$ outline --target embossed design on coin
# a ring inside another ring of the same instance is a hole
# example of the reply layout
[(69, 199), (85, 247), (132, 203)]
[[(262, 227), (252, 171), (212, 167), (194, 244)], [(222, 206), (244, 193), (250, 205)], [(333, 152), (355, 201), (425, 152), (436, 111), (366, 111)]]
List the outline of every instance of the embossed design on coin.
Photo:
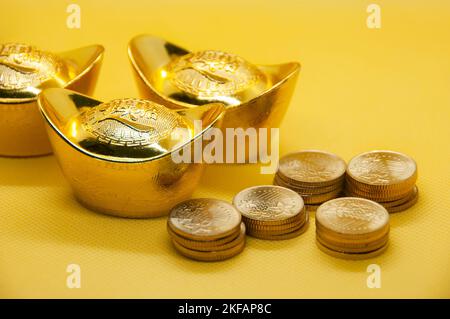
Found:
[(342, 234), (348, 234), (353, 235), (371, 233), (386, 227), (389, 221), (389, 214), (383, 206), (367, 199), (349, 197), (345, 197), (328, 201), (320, 206), (317, 210), (316, 215), (316, 221), (321, 225), (335, 232)]
[(266, 185), (264, 186), (258, 186), (247, 188), (236, 195), (233, 201), (234, 204), (242, 214), (244, 216), (251, 219), (272, 221), (277, 220), (283, 220), (294, 216), (298, 214), (302, 211), (304, 204), (302, 198), (295, 192), (286, 188), (277, 186)]
[(386, 185), (404, 182), (414, 177), (416, 173), (416, 163), (409, 157), (400, 153), (388, 151), (373, 151), (371, 152), (364, 153), (352, 159), (348, 166), (348, 174), (353, 178), (360, 182), (366, 183), (372, 185)]
[(80, 115), (83, 129), (95, 136), (100, 142), (113, 145), (122, 146), (142, 146), (151, 145), (160, 141), (165, 138), (170, 137), (170, 135), (175, 128), (187, 128), (186, 124), (178, 114), (160, 105), (146, 100), (136, 99), (118, 99), (96, 106), (85, 111)]
[(63, 67), (63, 63), (57, 56), (47, 52), (41, 51), (29, 45), (13, 43), (0, 45), (0, 89), (9, 90), (20, 90), (29, 87), (37, 87), (44, 82), (53, 78)]
[(333, 154), (321, 151), (312, 151), (303, 151), (287, 155), (280, 160), (279, 167), (279, 172), (287, 178), (306, 183), (312, 183), (331, 182), (342, 177), (344, 174), (346, 169), (346, 165), (344, 161), (335, 155)]
[(212, 241), (215, 236), (223, 237), (237, 230), (240, 226), (241, 220), (241, 216), (234, 206), (222, 200), (201, 198), (199, 199), (192, 199), (179, 204), (172, 209), (169, 218), (169, 226), (174, 231), (181, 235), (192, 239), (209, 237)]
[(170, 75), (172, 83), (179, 89), (189, 94), (205, 98), (213, 98), (219, 96), (227, 96), (236, 94), (248, 88), (258, 81), (266, 77), (259, 69), (238, 56), (220, 51), (208, 50), (188, 54), (176, 59), (169, 64), (167, 68)]

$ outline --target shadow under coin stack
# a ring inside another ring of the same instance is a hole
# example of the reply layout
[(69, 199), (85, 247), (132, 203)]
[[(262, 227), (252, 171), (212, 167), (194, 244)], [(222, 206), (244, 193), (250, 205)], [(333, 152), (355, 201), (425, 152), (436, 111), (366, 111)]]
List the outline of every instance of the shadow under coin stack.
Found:
[(309, 210), (315, 210), (322, 203), (340, 196), (343, 189), (346, 166), (346, 162), (336, 155), (327, 152), (314, 150), (306, 150), (295, 153), (289, 154), (281, 158), (279, 162), (279, 167), (274, 179), (273, 184), (288, 188), (298, 193), (302, 197), (306, 207)]
[(295, 192), (284, 187), (268, 185), (247, 188), (238, 193), (233, 199), (233, 203), (242, 215), (242, 219), (246, 226), (248, 235), (261, 239), (274, 240), (281, 240), (293, 238), (299, 236), (307, 229), (309, 216), (305, 209), (302, 198)]
[(408, 156), (400, 153), (389, 151), (372, 151), (358, 155), (349, 162), (346, 177), (346, 195), (350, 196), (366, 198), (377, 202), (386, 208), (389, 213), (400, 212), (414, 205), (418, 199), (418, 190), (416, 185), (417, 175), (417, 167), (415, 161)]
[(384, 252), (388, 245), (389, 233), (389, 214), (385, 208), (377, 203), (363, 198), (347, 197), (343, 197), (326, 202), (317, 209), (315, 216), (316, 224), (316, 242), (319, 248), (326, 253), (332, 256), (347, 259), (365, 259), (374, 257)]
[(186, 201), (175, 206), (171, 211), (168, 220), (168, 231), (172, 239), (173, 245), (180, 254), (192, 259), (202, 261), (218, 261), (228, 259), (242, 252), (245, 246), (245, 225), (241, 221), (241, 216), (234, 206), (227, 202), (215, 199), (200, 198)]

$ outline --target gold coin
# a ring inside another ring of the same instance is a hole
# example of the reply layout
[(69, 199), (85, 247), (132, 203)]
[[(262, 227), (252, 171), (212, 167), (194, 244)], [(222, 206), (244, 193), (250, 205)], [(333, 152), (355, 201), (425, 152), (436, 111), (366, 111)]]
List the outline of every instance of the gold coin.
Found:
[(242, 215), (242, 219), (246, 224), (253, 225), (253, 224), (258, 225), (270, 227), (271, 226), (281, 226), (296, 223), (306, 211), (305, 206), (300, 213), (289, 218), (282, 220), (276, 220), (272, 221), (266, 220), (259, 220), (248, 218)]
[(333, 191), (337, 189), (341, 189), (343, 186), (343, 180), (335, 184), (327, 186), (307, 186), (309, 187), (301, 186), (297, 186), (286, 181), (283, 181), (281, 177), (278, 175), (276, 175), (272, 184), (288, 188), (300, 194), (301, 195), (310, 195), (321, 194)]
[(356, 260), (360, 260), (373, 258), (381, 254), (388, 248), (389, 242), (385, 245), (378, 249), (377, 250), (363, 253), (346, 253), (341, 251), (337, 251), (330, 249), (322, 244), (317, 240), (316, 239), (316, 243), (319, 249), (325, 253), (333, 257), (342, 258), (340, 259)]
[(237, 232), (239, 230), (241, 222), (241, 216), (234, 206), (227, 202), (218, 199), (202, 198), (186, 200), (175, 206), (170, 212), (168, 220), (168, 225), (174, 232), (183, 237), (195, 240), (208, 241), (216, 240)]
[(303, 199), (295, 192), (289, 189), (283, 187), (270, 185), (263, 185), (261, 186), (256, 186), (245, 189), (238, 193), (233, 199), (233, 203), (243, 216), (250, 219), (267, 222), (276, 222), (285, 221), (301, 213), (304, 207)]
[(397, 200), (391, 201), (387, 201), (383, 202), (379, 201), (377, 202), (386, 208), (389, 208), (401, 205), (412, 200), (417, 196), (418, 190), (417, 186), (413, 186), (415, 187), (405, 196), (404, 197)]
[(320, 223), (316, 223), (316, 233), (320, 236), (325, 240), (338, 246), (341, 245), (344, 247), (360, 247), (369, 245), (377, 242), (381, 240), (389, 235), (390, 227), (389, 225), (384, 228), (380, 232), (373, 234), (370, 236), (362, 237), (364, 236), (357, 237), (353, 236), (343, 236), (342, 234), (336, 233), (324, 227)]
[(367, 191), (367, 192), (388, 190), (393, 191), (400, 191), (412, 188), (417, 178), (417, 167), (415, 161), (408, 156), (397, 152), (387, 151), (371, 151), (359, 155), (353, 158), (349, 163), (347, 169), (347, 176), (351, 183), (358, 185), (358, 187)]
[(248, 89), (253, 86), (258, 85), (264, 90), (268, 84), (266, 75), (255, 66), (238, 56), (221, 51), (209, 50), (190, 53), (175, 59), (167, 65), (167, 73), (172, 84), (180, 90), (193, 96), (205, 99), (211, 99), (223, 96), (232, 96)]
[(394, 213), (403, 211), (411, 207), (417, 203), (419, 195), (418, 190), (415, 194), (415, 196), (408, 201), (404, 203), (397, 206), (389, 207), (385, 208), (387, 209), (389, 213)]
[(330, 249), (343, 252), (350, 253), (360, 253), (372, 251), (376, 250), (380, 248), (386, 244), (389, 238), (389, 233), (387, 233), (382, 237), (374, 241), (359, 242), (355, 242), (351, 243), (347, 241), (348, 242), (337, 242), (328, 238), (319, 232), (316, 232), (316, 238), (321, 244), (326, 246)]
[(243, 240), (233, 247), (226, 250), (212, 251), (208, 251), (208, 252), (189, 249), (181, 245), (174, 240), (172, 242), (178, 252), (184, 256), (194, 260), (203, 261), (219, 261), (223, 260), (228, 259), (237, 255), (242, 252), (245, 247), (245, 235)]
[(319, 204), (328, 201), (337, 197), (341, 194), (342, 190), (340, 189), (336, 189), (336, 190), (326, 193), (322, 194), (310, 195), (302, 195), (303, 201), (304, 199), (305, 204)]
[(207, 241), (205, 242), (186, 239), (172, 232), (172, 240), (174, 240), (185, 248), (200, 251), (219, 251), (226, 250), (230, 249), (238, 244), (245, 239), (246, 232), (246, 228), (244, 224), (245, 223), (241, 223), (241, 227), (239, 233), (233, 237), (227, 242), (221, 242), (221, 240), (213, 241)]
[(385, 192), (367, 192), (359, 190), (347, 184), (346, 186), (345, 193), (346, 193), (353, 197), (359, 197), (368, 199), (379, 202), (383, 202), (400, 200), (401, 199), (408, 195), (411, 191), (412, 190), (406, 190), (401, 193)]
[(326, 229), (331, 233), (344, 237), (357, 238), (371, 238), (380, 233), (384, 233), (389, 226), (389, 214), (383, 206), (375, 202), (366, 199), (354, 197), (343, 197), (328, 201), (320, 206), (316, 212), (316, 225)]
[(259, 239), (270, 240), (285, 240), (297, 237), (304, 233), (308, 228), (309, 224), (309, 216), (307, 213), (306, 216), (305, 222), (302, 226), (295, 230), (294, 231), (279, 235), (275, 235), (264, 233), (248, 233), (248, 235)]
[(281, 235), (292, 232), (300, 228), (305, 224), (306, 220), (305, 217), (301, 222), (295, 225), (290, 226), (290, 227), (280, 229), (280, 228), (273, 229), (269, 228), (257, 228), (247, 227), (247, 234), (251, 235), (254, 234), (259, 234), (263, 236), (268, 235)]
[(307, 185), (326, 186), (335, 184), (340, 180), (344, 178), (346, 167), (346, 163), (342, 159), (335, 155), (327, 152), (314, 150), (307, 150), (289, 154), (281, 158), (279, 162), (278, 173), (285, 181), (288, 181), (292, 184), (309, 186)]

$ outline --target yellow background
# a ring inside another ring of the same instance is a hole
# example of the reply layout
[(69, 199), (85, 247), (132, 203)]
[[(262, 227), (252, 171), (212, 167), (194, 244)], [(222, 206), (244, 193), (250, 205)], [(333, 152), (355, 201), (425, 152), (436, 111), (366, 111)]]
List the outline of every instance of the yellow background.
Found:
[[(392, 216), (391, 246), (385, 254), (372, 260), (354, 262), (335, 259), (320, 252), (314, 244), (314, 219), (307, 233), (296, 239), (280, 242), (263, 241), (249, 238), (246, 249), (239, 257), (220, 263), (199, 263), (180, 257), (171, 246), (165, 228), (165, 219), (147, 220), (125, 220), (92, 213), (75, 202), (53, 156), (31, 159), (0, 159), (0, 297), (247, 297), (251, 298), (356, 297), (450, 297), (450, 172), (449, 168), (450, 152), (450, 5), (448, 1), (299, 1), (230, 0), (226, 1), (105, 1), (0, 1), (0, 42), (26, 42), (51, 51), (63, 51), (95, 43), (105, 45), (106, 53), (95, 96), (104, 100), (138, 95), (125, 50), (127, 43), (136, 34), (150, 33), (170, 40), (192, 50), (213, 48), (236, 53), (255, 63), (273, 64), (292, 60), (301, 62), (303, 67), (291, 105), (281, 128), (281, 154), (304, 148), (324, 149), (337, 153), (346, 160), (363, 151), (374, 149), (391, 149), (407, 153), (416, 159), (419, 169), (420, 200), (414, 208)], [(259, 174), (257, 165), (208, 166), (195, 197), (208, 196), (231, 200), (234, 194), (244, 187), (271, 182), (272, 176)], [(380, 4), (382, 11), (382, 28), (377, 30), (366, 28), (366, 6), (372, 2)], [(66, 6), (73, 2), (81, 5), (81, 30), (71, 30), (66, 27)], [(382, 289), (366, 288), (366, 267), (372, 263), (380, 264), (382, 272)], [(66, 268), (71, 262), (81, 265), (81, 289), (67, 289), (66, 284)]]

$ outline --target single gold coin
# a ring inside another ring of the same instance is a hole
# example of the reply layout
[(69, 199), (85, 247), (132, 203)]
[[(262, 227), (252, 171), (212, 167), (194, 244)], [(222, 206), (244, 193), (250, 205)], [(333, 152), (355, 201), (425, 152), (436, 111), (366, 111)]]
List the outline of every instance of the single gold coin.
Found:
[(354, 238), (373, 238), (377, 234), (386, 232), (389, 226), (389, 214), (383, 206), (375, 202), (366, 199), (354, 197), (343, 197), (328, 201), (321, 205), (316, 212), (316, 226), (327, 229), (330, 233), (334, 233), (338, 236)]
[(364, 198), (378, 202), (382, 202), (395, 201), (405, 198), (410, 193), (412, 189), (408, 190), (405, 190), (400, 193), (390, 192), (381, 192), (377, 191), (369, 192), (359, 190), (347, 184), (346, 188), (345, 189), (345, 193), (346, 193), (353, 197), (359, 197)]
[(397, 200), (391, 201), (384, 201), (386, 202), (378, 201), (379, 205), (380, 203), (383, 207), (388, 208), (395, 207), (406, 203), (412, 200), (417, 196), (418, 190), (417, 186), (413, 186), (415, 187), (405, 196), (404, 197)]
[(339, 157), (331, 153), (315, 150), (307, 150), (289, 154), (281, 158), (279, 162), (278, 173), (283, 180), (295, 185), (305, 185), (328, 186), (336, 183), (343, 178), (346, 170), (346, 163)]
[(278, 235), (274, 235), (266, 233), (261, 233), (257, 232), (251, 233), (246, 232), (249, 236), (265, 240), (285, 240), (294, 238), (299, 236), (304, 233), (308, 229), (309, 223), (309, 216), (310, 215), (306, 214), (306, 219), (303, 225), (300, 227), (290, 232)]
[(333, 250), (340, 251), (348, 253), (361, 253), (373, 251), (379, 249), (387, 243), (389, 239), (389, 232), (382, 237), (374, 241), (368, 241), (363, 243), (361, 242), (352, 243), (348, 242), (337, 242), (328, 238), (319, 232), (316, 232), (316, 239), (322, 244)]
[(227, 202), (222, 200), (206, 198), (199, 198), (185, 201), (175, 206), (170, 212), (168, 220), (168, 225), (172, 231), (183, 237), (194, 240), (209, 241), (213, 241), (230, 235), (239, 231), (241, 220), (241, 215), (234, 206)]
[(233, 200), (233, 203), (240, 213), (246, 218), (269, 223), (285, 221), (301, 213), (304, 207), (303, 201), (300, 195), (290, 189), (278, 186), (270, 185), (262, 185), (248, 188), (243, 190), (236, 195)]
[(349, 163), (347, 169), (347, 176), (351, 183), (358, 185), (358, 187), (369, 192), (374, 191), (382, 191), (384, 190), (399, 191), (412, 188), (416, 181), (417, 177), (417, 166), (414, 160), (408, 156), (401, 153), (390, 151), (377, 150), (364, 153), (353, 158)]
[(200, 251), (208, 251), (206, 252), (214, 251), (218, 251), (227, 250), (232, 248), (237, 245), (245, 239), (246, 233), (246, 228), (244, 224), (245, 223), (241, 223), (241, 227), (239, 233), (233, 238), (229, 242), (222, 243), (221, 240), (215, 241), (207, 241), (205, 242), (189, 240), (177, 235), (176, 234), (172, 236), (172, 239), (184, 247), (188, 249)]
[(328, 201), (337, 197), (341, 194), (342, 190), (340, 189), (336, 189), (336, 190), (326, 193), (322, 194), (310, 195), (302, 195), (303, 201), (304, 199), (305, 204), (319, 204)]
[(276, 175), (272, 184), (288, 188), (298, 193), (303, 196), (304, 195), (312, 195), (321, 194), (333, 191), (337, 189), (342, 189), (343, 185), (344, 185), (343, 180), (340, 181), (335, 184), (327, 186), (298, 186), (282, 180), (282, 178), (278, 175)]
[(245, 247), (245, 236), (244, 239), (240, 241), (237, 245), (225, 250), (211, 251), (201, 251), (197, 250), (189, 249), (181, 245), (173, 239), (172, 242), (175, 248), (178, 252), (184, 256), (194, 260), (203, 261), (220, 261), (228, 259), (237, 255), (243, 251)]
[(387, 209), (389, 213), (394, 213), (403, 211), (411, 207), (417, 203), (419, 195), (418, 190), (413, 197), (408, 201), (404, 203), (397, 206), (389, 207), (385, 208)]
[(251, 235), (255, 234), (263, 236), (270, 235), (283, 235), (287, 233), (290, 233), (303, 227), (306, 221), (304, 218), (301, 223), (292, 226), (288, 228), (280, 229), (273, 229), (267, 228), (263, 229), (259, 228), (252, 228), (248, 227), (247, 230), (247, 234)]
[(317, 240), (316, 239), (316, 243), (319, 249), (325, 253), (333, 257), (350, 260), (361, 260), (373, 258), (380, 255), (381, 254), (388, 248), (389, 242), (385, 244), (385, 245), (378, 249), (373, 251), (362, 253), (348, 253), (340, 251), (333, 250), (327, 247), (321, 243)]
[(171, 237), (182, 245), (189, 248), (196, 249), (196, 247), (200, 247), (196, 250), (202, 250), (201, 248), (204, 248), (208, 250), (215, 250), (211, 248), (219, 246), (223, 246), (228, 244), (238, 238), (243, 229), (245, 230), (245, 224), (241, 221), (241, 227), (235, 232), (225, 237), (215, 240), (202, 241), (200, 240), (194, 240), (181, 236), (173, 231), (170, 227), (166, 227), (168, 232)]

